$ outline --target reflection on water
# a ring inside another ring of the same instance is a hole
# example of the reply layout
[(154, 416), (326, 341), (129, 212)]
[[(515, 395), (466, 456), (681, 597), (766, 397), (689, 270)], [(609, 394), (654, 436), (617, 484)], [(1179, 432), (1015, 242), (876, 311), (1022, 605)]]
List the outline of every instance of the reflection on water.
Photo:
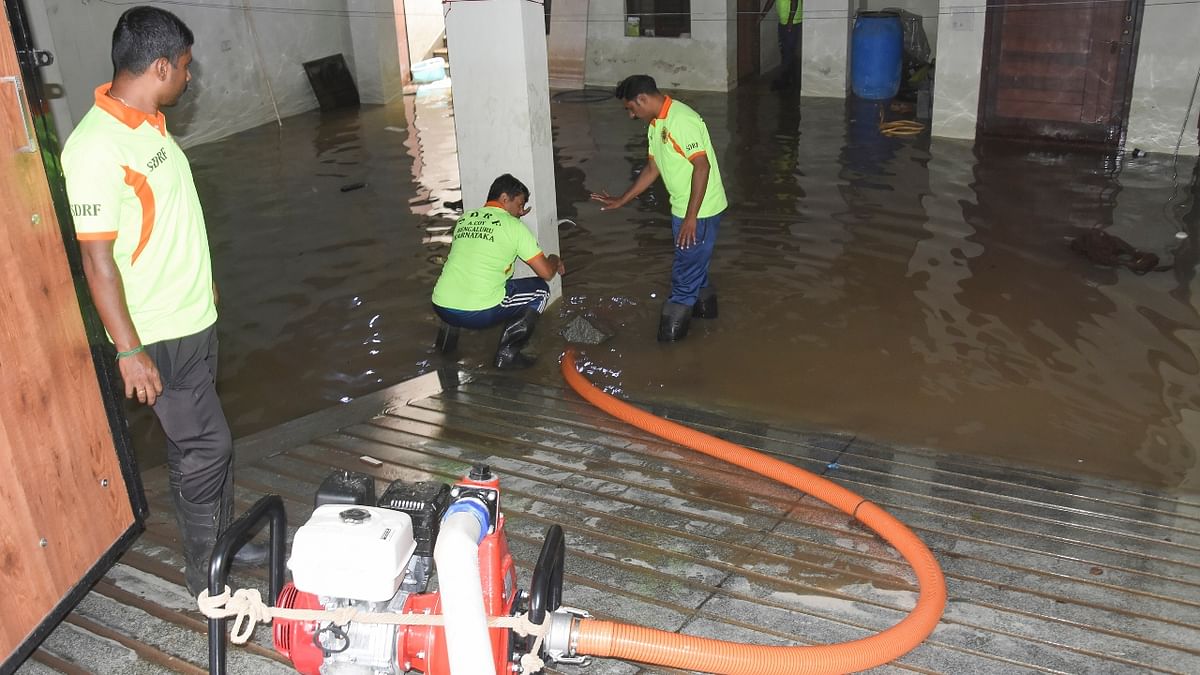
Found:
[[(561, 228), (565, 299), (553, 307), (533, 342), (544, 358), (524, 377), (557, 385), (558, 327), (577, 312), (596, 314), (618, 330), (613, 340), (585, 351), (593, 380), (632, 397), (669, 399), (793, 425), (843, 430), (880, 440), (1025, 461), (1156, 484), (1200, 489), (1200, 357), (1200, 317), (1193, 299), (1198, 221), (1193, 159), (1180, 162), (1183, 185), (1176, 190), (1170, 157), (1137, 158), (1028, 146), (882, 138), (877, 131), (879, 108), (868, 103), (786, 98), (750, 87), (733, 95), (683, 95), (707, 119), (722, 165), (731, 202), (713, 264), (723, 312), (715, 322), (695, 321), (687, 341), (667, 347), (654, 342), (658, 311), (668, 289), (671, 247), (666, 195), (659, 184), (623, 211), (602, 214), (587, 198), (589, 191), (623, 189), (644, 164), (644, 127), (627, 119), (616, 103), (553, 105), (559, 216), (576, 221)], [(446, 98), (407, 99), (394, 105), (334, 116), (304, 115), (190, 151), (208, 217), (221, 289), (222, 399), (239, 437), (428, 370), (442, 361), (430, 348), (436, 328), (428, 303), (453, 215), (442, 203), (459, 199), (452, 111)], [(1099, 225), (1174, 267), (1144, 276), (1094, 265), (1068, 249), (1067, 238)], [(466, 333), (458, 353), (468, 367), (484, 367), (494, 348), (494, 333)]]

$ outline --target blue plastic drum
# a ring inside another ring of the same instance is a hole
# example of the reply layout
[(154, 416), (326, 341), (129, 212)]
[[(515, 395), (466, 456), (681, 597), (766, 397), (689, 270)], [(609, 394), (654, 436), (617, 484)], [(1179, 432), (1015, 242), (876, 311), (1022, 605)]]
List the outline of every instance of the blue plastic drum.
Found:
[(851, 88), (856, 96), (867, 99), (889, 99), (895, 96), (899, 88), (901, 75), (903, 51), (903, 27), (898, 13), (883, 11), (869, 11), (857, 13), (852, 35), (851, 46)]

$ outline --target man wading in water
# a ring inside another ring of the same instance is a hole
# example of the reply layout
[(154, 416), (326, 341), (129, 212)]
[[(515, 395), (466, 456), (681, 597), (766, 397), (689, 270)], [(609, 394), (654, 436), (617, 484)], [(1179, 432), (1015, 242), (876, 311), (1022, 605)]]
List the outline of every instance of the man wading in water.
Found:
[(657, 339), (662, 342), (679, 341), (687, 335), (690, 317), (714, 319), (718, 316), (716, 290), (710, 285), (708, 270), (720, 223), (727, 201), (715, 152), (705, 123), (693, 109), (659, 92), (653, 77), (635, 74), (622, 81), (614, 92), (632, 118), (648, 123), (648, 165), (622, 196), (614, 197), (605, 192), (592, 193), (591, 198), (601, 203), (606, 211), (624, 206), (645, 191), (661, 175), (669, 193), (675, 246), (670, 295), (662, 310)]

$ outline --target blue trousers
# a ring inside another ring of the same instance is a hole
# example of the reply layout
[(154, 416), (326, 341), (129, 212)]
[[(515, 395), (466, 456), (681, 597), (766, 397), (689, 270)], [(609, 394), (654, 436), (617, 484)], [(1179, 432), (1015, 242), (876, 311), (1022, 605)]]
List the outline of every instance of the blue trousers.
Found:
[[(689, 248), (684, 249), (675, 244), (672, 272), (672, 286), (669, 302), (690, 306), (694, 305), (701, 290), (709, 285), (708, 270), (723, 213), (710, 217), (698, 219), (695, 244)], [(683, 218), (672, 216), (673, 241), (677, 242)]]
[(521, 314), (529, 307), (540, 313), (544, 310), (550, 296), (548, 283), (536, 276), (518, 279), (509, 279), (506, 284), (506, 294), (501, 303), (488, 309), (469, 311), (452, 309), (434, 305), (435, 313), (447, 323), (452, 326), (470, 329), (483, 329), (508, 320)]
[(790, 85), (795, 82), (796, 71), (797, 49), (802, 37), (802, 23), (794, 24), (779, 24), (777, 32), (781, 59), (781, 66), (779, 80), (785, 84)]

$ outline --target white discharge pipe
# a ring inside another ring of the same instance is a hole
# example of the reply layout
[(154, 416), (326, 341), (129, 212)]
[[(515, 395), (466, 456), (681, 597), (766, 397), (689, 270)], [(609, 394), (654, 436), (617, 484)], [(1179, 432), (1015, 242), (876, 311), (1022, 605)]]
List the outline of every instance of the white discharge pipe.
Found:
[(434, 553), (441, 600), (449, 664), (452, 675), (474, 675), (496, 672), (483, 600), (478, 547), (484, 525), (478, 515), (469, 509), (450, 512), (442, 522)]

